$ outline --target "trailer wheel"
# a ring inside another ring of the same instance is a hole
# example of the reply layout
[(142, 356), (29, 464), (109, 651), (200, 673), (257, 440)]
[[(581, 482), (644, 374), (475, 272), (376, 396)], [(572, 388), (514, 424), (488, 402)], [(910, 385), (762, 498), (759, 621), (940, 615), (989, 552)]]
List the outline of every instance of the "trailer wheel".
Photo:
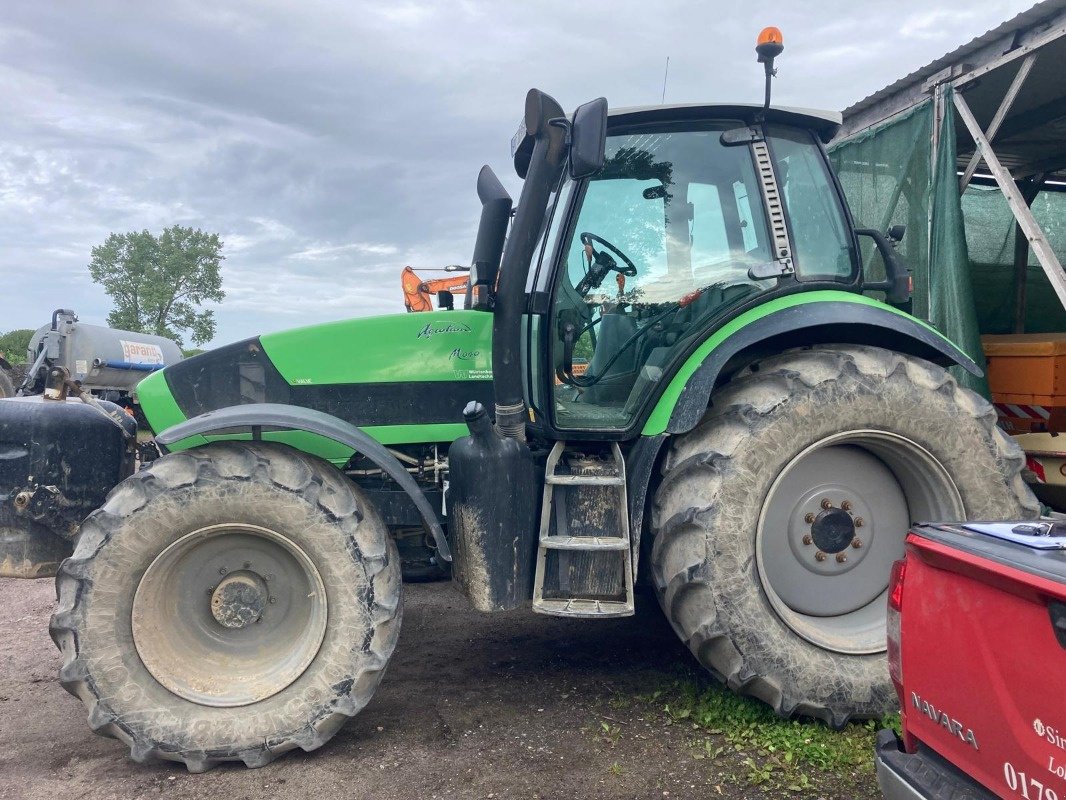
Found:
[(15, 395), (15, 389), (12, 381), (7, 371), (0, 367), (0, 399), (14, 397)]
[(875, 347), (824, 346), (779, 355), (749, 366), (716, 393), (700, 426), (676, 439), (666, 456), (653, 510), (652, 570), (660, 601), (675, 630), (704, 666), (736, 691), (760, 698), (783, 716), (802, 714), (842, 727), (851, 717), (876, 718), (898, 705), (885, 664), (885, 600), (891, 562), (902, 556), (905, 533), (913, 520), (1030, 518), (1038, 514), (1037, 502), (1021, 478), (1024, 457), (1019, 447), (997, 428), (993, 406), (958, 384), (945, 370), (924, 361)]
[(86, 704), (91, 729), (126, 742), (135, 761), (159, 758), (184, 762), (190, 771), (200, 772), (226, 760), (257, 767), (296, 747), (309, 751), (320, 747), (370, 700), (396, 643), (401, 619), (400, 560), (385, 526), (362, 492), (328, 464), (280, 446), (233, 442), (167, 455), (121, 483), (83, 524), (73, 556), (62, 563), (57, 580), (58, 608), (51, 621), (51, 634), (62, 654), (61, 685)]

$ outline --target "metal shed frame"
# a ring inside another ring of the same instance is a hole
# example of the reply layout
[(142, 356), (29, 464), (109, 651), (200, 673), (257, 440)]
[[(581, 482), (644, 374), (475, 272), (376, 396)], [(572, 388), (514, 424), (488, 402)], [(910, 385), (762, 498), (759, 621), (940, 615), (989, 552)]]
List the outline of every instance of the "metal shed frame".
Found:
[[(1066, 309), (1066, 272), (1030, 208), (1039, 191), (1066, 191), (1066, 81), (1061, 80), (1062, 64), (1066, 62), (1066, 0), (1047, 0), (844, 110), (844, 122), (835, 142), (846, 140), (932, 99), (933, 104), (932, 149), (935, 159), (949, 86), (957, 115), (963, 124), (956, 132), (961, 192), (972, 182), (991, 183), (999, 187), (1014, 217), (1018, 232), (1014, 254), (1015, 318), (1020, 328), (1024, 323), (1026, 272), (1031, 249), (1061, 303)], [(982, 162), (987, 166), (988, 174), (977, 173)]]

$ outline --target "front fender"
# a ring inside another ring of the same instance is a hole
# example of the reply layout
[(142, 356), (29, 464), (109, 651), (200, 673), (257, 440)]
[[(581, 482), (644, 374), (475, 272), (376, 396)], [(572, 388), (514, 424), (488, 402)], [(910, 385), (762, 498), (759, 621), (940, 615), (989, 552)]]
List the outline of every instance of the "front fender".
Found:
[(774, 308), (758, 308), (734, 320), (713, 334), (696, 349), (677, 372), (651, 413), (642, 431), (645, 436), (682, 433), (694, 428), (704, 414), (727, 365), (734, 366), (749, 356), (753, 360), (792, 348), (816, 344), (860, 344), (877, 346), (922, 358), (944, 366), (959, 366), (979, 378), (983, 375), (982, 369), (958, 347), (929, 325), (895, 308), (863, 296), (834, 291), (794, 295), (766, 304)]
[(353, 425), (326, 413), (312, 409), (282, 404), (250, 404), (224, 408), (203, 414), (167, 429), (155, 437), (155, 441), (164, 448), (192, 436), (230, 432), (235, 428), (251, 428), (253, 439), (259, 438), (259, 429), (264, 428), (304, 431), (324, 437), (354, 450), (368, 458), (404, 489), (416, 506), (428, 532), (432, 535), (439, 554), (446, 561), (452, 561), (450, 550), (439, 521), (432, 507), (410, 474), (387, 448)]

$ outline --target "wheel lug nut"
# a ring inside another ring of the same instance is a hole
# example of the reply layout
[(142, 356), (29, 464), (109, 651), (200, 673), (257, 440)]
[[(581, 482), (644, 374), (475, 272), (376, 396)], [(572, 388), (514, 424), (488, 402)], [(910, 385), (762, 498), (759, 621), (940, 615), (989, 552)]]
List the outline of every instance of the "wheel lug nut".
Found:
[(854, 524), (856, 528), (861, 527), (864, 525), (864, 521), (862, 517), (856, 517), (854, 520)]
[(852, 503), (848, 500), (844, 500), (841, 504), (841, 509), (845, 511), (850, 511), (852, 508)]
[(269, 598), (269, 603), (273, 604), (276, 603), (276, 597), (272, 596), (270, 597)]
[(802, 540), (804, 545), (811, 545), (813, 542), (813, 538), (810, 534), (806, 534)]
[(219, 568), (219, 573), (223, 575), (227, 574), (227, 570), (224, 566)]
[(251, 563), (249, 562), (244, 562), (243, 565), (243, 569), (247, 570), (251, 568)]
[(832, 508), (832, 502), (827, 498), (823, 498), (820, 504), (822, 509), (827, 510)]
[(826, 559), (826, 555), (823, 551), (818, 551), (815, 555), (815, 560), (821, 562)]
[(857, 549), (861, 548), (863, 546), (863, 542), (857, 537), (851, 541), (852, 548)]
[(842, 553), (838, 553), (836, 556), (836, 561), (841, 564), (846, 562), (847, 558), (846, 554)]
[(815, 515), (812, 513), (807, 513), (804, 518), (805, 522), (812, 525), (815, 520)]

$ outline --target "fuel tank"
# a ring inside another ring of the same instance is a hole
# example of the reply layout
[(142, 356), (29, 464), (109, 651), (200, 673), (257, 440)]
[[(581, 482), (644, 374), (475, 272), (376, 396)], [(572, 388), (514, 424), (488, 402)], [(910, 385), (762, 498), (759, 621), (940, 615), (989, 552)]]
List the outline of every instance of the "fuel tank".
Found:
[(135, 470), (136, 422), (113, 403), (100, 402), (107, 411), (117, 411), (123, 427), (96, 408), (79, 400), (49, 400), (39, 396), (0, 399), (0, 576), (32, 578), (54, 575), (60, 561), (71, 553), (74, 538), (84, 517), (101, 505), (112, 488)]
[(454, 542), (453, 578), (477, 610), (488, 612), (512, 609), (531, 601), (535, 557), (537, 545), (536, 504), (541, 492), (532, 454), (524, 442), (498, 436), (482, 404), (471, 402), (463, 412), (471, 434), (454, 442), (449, 449), (450, 488), (447, 494), (449, 524)]

